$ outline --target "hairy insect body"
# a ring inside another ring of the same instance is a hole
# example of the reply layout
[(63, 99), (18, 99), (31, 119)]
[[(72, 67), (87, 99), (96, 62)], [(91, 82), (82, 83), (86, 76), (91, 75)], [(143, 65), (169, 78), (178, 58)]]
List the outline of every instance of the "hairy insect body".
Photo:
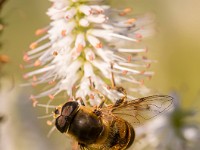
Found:
[(106, 107), (101, 107), (102, 105), (98, 107), (87, 107), (84, 105), (80, 104), (76, 101), (68, 101), (62, 106), (61, 110), (57, 109), (54, 111), (57, 115), (55, 123), (56, 128), (62, 133), (66, 133), (71, 136), (78, 143), (80, 150), (125, 150), (131, 146), (135, 138), (135, 133), (133, 128), (135, 128), (137, 124), (140, 124), (160, 114), (168, 109), (172, 104), (172, 97), (165, 95), (155, 95), (133, 100), (126, 102), (122, 101), (110, 106)]
[(126, 121), (116, 116), (113, 116), (112, 114), (112, 120), (110, 119), (102, 118), (107, 120), (109, 125), (107, 125), (108, 128), (107, 133), (107, 137), (104, 137), (105, 141), (102, 147), (102, 149), (109, 150), (107, 149), (114, 150), (120, 150), (127, 149), (133, 142), (135, 137), (135, 133), (131, 125)]
[(91, 144), (97, 141), (104, 128), (103, 124), (102, 123), (101, 119), (100, 119), (91, 112), (87, 111), (84, 109), (80, 109), (75, 116), (72, 122), (71, 123), (70, 128), (69, 126), (68, 134), (72, 135), (79, 143), (86, 144)]
[(88, 149), (93, 149), (114, 150), (122, 150), (127, 148), (133, 143), (135, 135), (134, 131), (131, 125), (126, 121), (116, 116), (103, 114), (102, 116), (98, 116), (94, 114), (94, 110), (90, 110), (80, 106), (80, 109), (79, 109), (74, 117), (68, 130), (68, 134), (75, 138), (75, 139), (79, 144)]

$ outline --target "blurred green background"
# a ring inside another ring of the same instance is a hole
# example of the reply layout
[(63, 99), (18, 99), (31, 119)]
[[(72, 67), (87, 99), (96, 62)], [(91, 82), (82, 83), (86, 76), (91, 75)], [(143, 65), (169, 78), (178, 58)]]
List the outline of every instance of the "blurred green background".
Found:
[[(181, 95), (183, 108), (189, 108), (196, 109), (200, 108), (200, 53), (200, 28), (200, 0), (167, 0), (163, 1), (159, 0), (111, 0), (107, 1), (112, 7), (121, 8), (129, 7), (133, 8), (133, 14), (148, 13), (153, 13), (156, 18), (156, 29), (157, 33), (153, 37), (149, 38), (144, 41), (149, 50), (148, 55), (151, 59), (157, 60), (157, 63), (153, 63), (151, 69), (156, 73), (150, 81), (145, 81), (145, 84), (156, 92), (167, 94), (173, 91), (177, 91)], [(37, 111), (33, 110), (27, 99), (31, 89), (26, 91), (20, 90), (19, 85), (20, 83), (24, 82), (22, 78), (23, 71), (19, 70), (19, 64), (23, 63), (22, 60), (23, 55), (29, 48), (29, 44), (38, 38), (34, 34), (35, 30), (49, 24), (49, 18), (45, 13), (50, 5), (50, 2), (46, 0), (8, 0), (4, 7), (1, 15), (6, 25), (3, 35), (1, 37), (1, 41), (3, 45), (0, 52), (6, 54), (10, 57), (10, 61), (3, 69), (3, 71), (7, 76), (1, 78), (3, 88), (9, 89), (12, 84), (10, 81), (14, 76), (15, 82), (15, 86), (11, 93), (9, 90), (1, 90), (5, 97), (0, 99), (1, 101), (6, 100), (4, 104), (11, 105), (11, 111), (4, 115), (13, 115), (14, 121), (10, 125), (9, 129), (5, 129), (2, 134), (14, 134), (10, 141), (15, 143), (14, 149), (10, 147), (10, 150), (20, 150), (29, 148), (34, 150), (39, 149), (45, 150), (58, 149), (64, 150), (68, 144), (64, 141), (63, 135), (53, 133), (55, 134), (48, 139), (45, 138), (50, 128), (46, 124), (44, 120), (38, 123), (37, 116), (41, 114)], [(0, 142), (0, 146), (4, 145), (5, 139), (0, 132), (0, 138), (4, 140)], [(9, 96), (5, 95), (9, 92)], [(16, 127), (17, 131), (13, 131)], [(35, 135), (31, 133), (35, 131)]]

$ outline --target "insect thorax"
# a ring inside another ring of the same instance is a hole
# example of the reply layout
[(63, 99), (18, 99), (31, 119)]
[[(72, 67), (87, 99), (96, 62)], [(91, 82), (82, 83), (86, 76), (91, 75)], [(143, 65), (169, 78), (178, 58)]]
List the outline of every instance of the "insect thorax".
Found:
[(80, 109), (77, 113), (72, 122), (68, 131), (68, 133), (74, 137), (79, 143), (88, 144), (90, 144), (95, 143), (101, 133), (103, 129), (103, 127), (101, 119), (96, 116), (92, 113), (85, 112), (84, 110)]

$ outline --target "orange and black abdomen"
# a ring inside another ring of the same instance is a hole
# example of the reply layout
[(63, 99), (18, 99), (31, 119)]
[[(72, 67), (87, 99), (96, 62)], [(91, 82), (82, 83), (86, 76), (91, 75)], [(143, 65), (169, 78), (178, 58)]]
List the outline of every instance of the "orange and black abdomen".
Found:
[(134, 130), (130, 124), (126, 121), (120, 118), (116, 117), (110, 122), (110, 128), (108, 140), (109, 139), (107, 146), (108, 144), (108, 149), (113, 150), (121, 150), (126, 149), (131, 146), (133, 142), (135, 137), (135, 133)]
[(131, 146), (133, 142), (135, 137), (135, 133), (131, 125), (126, 121), (118, 117), (111, 114), (109, 115), (97, 116), (93, 113), (85, 109), (79, 109), (76, 113), (76, 114), (71, 121), (71, 123), (67, 132), (76, 139), (77, 142), (83, 147), (85, 147), (90, 150), (122, 150), (126, 149)]

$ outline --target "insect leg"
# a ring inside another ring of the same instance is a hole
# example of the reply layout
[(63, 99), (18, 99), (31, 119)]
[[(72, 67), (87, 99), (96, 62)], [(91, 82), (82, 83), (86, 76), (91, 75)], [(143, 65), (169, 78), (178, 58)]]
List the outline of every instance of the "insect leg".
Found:
[(73, 96), (76, 101), (80, 101), (80, 104), (83, 106), (85, 106), (85, 104), (82, 98), (80, 97), (76, 97), (76, 93), (75, 95), (76, 91), (76, 88), (77, 90), (78, 86), (73, 86), (72, 89), (72, 98)]
[(102, 108), (105, 102), (105, 100), (102, 100), (98, 107), (98, 108)]
[(85, 145), (85, 144), (78, 143), (78, 144), (80, 148), (80, 150), (89, 150)]
[(123, 94), (123, 97), (117, 100), (115, 104), (114, 103), (114, 107), (121, 105), (125, 100), (126, 102), (127, 96), (126, 90), (122, 87), (120, 87), (116, 86), (115, 79), (114, 78), (114, 74), (112, 70), (113, 70), (113, 63), (111, 63), (111, 89), (118, 91), (118, 92)]
[(78, 101), (79, 100), (82, 106), (85, 106), (85, 104), (82, 98), (80, 97), (78, 97), (74, 100)]
[(106, 100), (106, 99), (103, 93), (102, 94), (99, 90), (95, 89), (95, 85), (92, 81), (90, 76), (89, 78), (91, 90), (97, 94), (98, 94), (102, 101), (101, 102), (98, 107), (98, 108), (102, 108), (104, 103)]
[(111, 63), (111, 89), (112, 89), (116, 90), (124, 95), (127, 95), (126, 90), (122, 87), (120, 87), (116, 86), (114, 75), (114, 74), (112, 70), (113, 70), (113, 63)]
[(95, 88), (95, 84), (92, 82), (91, 77), (89, 77), (91, 89), (92, 91), (98, 94), (101, 99), (101, 101), (99, 105), (93, 110), (93, 113), (97, 116), (101, 116), (102, 113), (100, 109), (102, 108), (106, 100), (105, 96), (103, 95), (105, 94), (103, 94), (99, 91), (96, 89)]

